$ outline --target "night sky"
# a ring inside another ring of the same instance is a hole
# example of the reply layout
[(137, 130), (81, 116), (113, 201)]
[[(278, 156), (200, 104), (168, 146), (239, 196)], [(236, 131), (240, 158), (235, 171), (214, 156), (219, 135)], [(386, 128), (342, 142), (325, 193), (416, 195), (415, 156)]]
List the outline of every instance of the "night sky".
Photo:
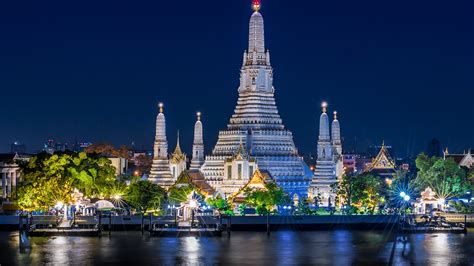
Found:
[[(26, 143), (29, 153), (38, 150), (46, 139), (50, 138), (71, 143), (75, 140), (129, 145), (134, 140), (137, 147), (152, 148), (158, 102), (164, 102), (170, 148), (174, 150), (176, 130), (180, 130), (182, 148), (190, 154), (196, 110), (203, 112), (206, 151), (210, 151), (215, 144), (219, 130), (225, 128), (236, 104), (242, 54), (247, 45), (248, 23), (251, 13), (250, 0), (200, 1), (100, 1), (1, 1), (0, 6), (0, 152), (7, 152), (12, 141)], [(330, 112), (338, 110), (346, 148), (363, 150), (369, 145), (385, 142), (394, 146), (400, 156), (412, 155), (426, 149), (428, 143), (434, 136), (452, 151), (459, 151), (474, 146), (474, 1), (369, 1), (263, 0), (261, 11), (265, 19), (266, 43), (275, 72), (276, 101), (285, 126), (293, 132), (295, 142), (301, 153), (315, 152), (321, 101), (328, 100)]]

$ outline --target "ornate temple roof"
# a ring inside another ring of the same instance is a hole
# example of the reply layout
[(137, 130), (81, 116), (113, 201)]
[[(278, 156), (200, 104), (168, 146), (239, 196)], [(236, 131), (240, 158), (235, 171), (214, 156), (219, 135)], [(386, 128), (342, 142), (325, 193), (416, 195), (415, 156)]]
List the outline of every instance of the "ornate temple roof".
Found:
[(378, 154), (372, 161), (372, 162), (367, 168), (364, 172), (375, 172), (375, 173), (379, 172), (384, 174), (389, 173), (393, 173), (396, 171), (396, 167), (395, 163), (391, 158), (384, 144), (385, 143), (383, 143), (380, 150)]
[(244, 193), (247, 188), (254, 188), (266, 190), (265, 184), (267, 184), (270, 182), (274, 182), (274, 180), (269, 172), (257, 169), (249, 180), (247, 184), (246, 184), (237, 192), (231, 196), (231, 201), (236, 202), (242, 202), (246, 199)]
[(175, 163), (181, 162), (182, 161), (186, 161), (186, 156), (182, 151), (180, 147), (179, 135), (179, 131), (177, 137), (177, 142), (176, 147), (174, 151), (171, 156), (170, 161), (170, 162)]
[(206, 197), (211, 196), (215, 194), (215, 190), (207, 183), (203, 175), (198, 171), (192, 171), (184, 170), (177, 179), (175, 183), (169, 188), (178, 187), (181, 185), (189, 185), (193, 187), (198, 193), (203, 195)]

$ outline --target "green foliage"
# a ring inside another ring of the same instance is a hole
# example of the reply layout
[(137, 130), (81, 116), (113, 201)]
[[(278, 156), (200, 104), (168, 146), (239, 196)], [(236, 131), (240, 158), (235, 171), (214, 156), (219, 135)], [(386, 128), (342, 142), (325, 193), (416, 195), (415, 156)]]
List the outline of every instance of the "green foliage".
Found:
[(194, 191), (194, 187), (190, 185), (182, 185), (178, 186), (175, 186), (171, 188), (168, 192), (168, 196), (169, 202), (173, 204), (177, 204), (185, 202), (188, 200), (190, 194)]
[(298, 201), (298, 205), (294, 213), (296, 215), (317, 215), (317, 208), (316, 210), (312, 208), (311, 207), (311, 206), (313, 203), (311, 199), (307, 198), (303, 198)]
[(67, 153), (50, 155), (46, 153), (41, 153), (32, 157), (28, 162), (21, 164), (23, 180), (19, 185), (18, 192), (18, 203), (20, 208), (26, 210), (46, 210), (54, 205), (59, 201), (68, 204), (73, 202), (72, 195), (74, 188), (78, 189), (83, 193), (85, 197), (106, 197), (110, 196), (110, 191), (115, 185), (115, 170), (108, 159), (99, 157), (93, 157), (89, 156), (85, 153)]
[(219, 195), (213, 198), (208, 198), (206, 201), (207, 204), (220, 213), (218, 214), (224, 214), (231, 209), (229, 202), (224, 199)]
[(156, 210), (160, 209), (164, 200), (166, 195), (166, 191), (158, 185), (154, 184), (147, 180), (141, 180), (128, 185), (124, 199), (139, 212), (145, 212), (149, 210)]
[(337, 194), (338, 198), (341, 198), (346, 206), (356, 209), (358, 213), (369, 213), (373, 214), (377, 207), (384, 203), (383, 191), (384, 185), (379, 177), (369, 174), (364, 174), (356, 176), (344, 176), (341, 182), (332, 188)]
[(416, 158), (416, 165), (418, 169), (418, 173), (413, 183), (416, 188), (420, 191), (424, 190), (427, 187), (431, 187), (438, 197), (448, 199), (453, 197), (457, 197), (462, 195), (471, 188), (471, 185), (464, 170), (451, 158), (446, 159), (434, 157), (429, 157), (422, 153)]
[(261, 215), (265, 214), (269, 212), (274, 209), (276, 205), (281, 205), (290, 202), (289, 196), (285, 193), (283, 189), (279, 187), (276, 183), (272, 182), (265, 184), (265, 189), (256, 189), (248, 188), (243, 192), (246, 196), (246, 203), (247, 205), (255, 208), (257, 213)]

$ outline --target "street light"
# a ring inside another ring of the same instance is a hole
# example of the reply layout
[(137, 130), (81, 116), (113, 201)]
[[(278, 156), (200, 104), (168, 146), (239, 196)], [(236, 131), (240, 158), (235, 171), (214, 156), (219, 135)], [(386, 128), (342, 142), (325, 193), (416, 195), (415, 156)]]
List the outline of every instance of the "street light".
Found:
[(406, 193), (402, 191), (403, 192), (400, 192), (399, 196), (400, 194), (400, 197), (404, 198), (406, 195)]
[(404, 198), (404, 199), (407, 203), (410, 199), (410, 196), (409, 195), (405, 195)]

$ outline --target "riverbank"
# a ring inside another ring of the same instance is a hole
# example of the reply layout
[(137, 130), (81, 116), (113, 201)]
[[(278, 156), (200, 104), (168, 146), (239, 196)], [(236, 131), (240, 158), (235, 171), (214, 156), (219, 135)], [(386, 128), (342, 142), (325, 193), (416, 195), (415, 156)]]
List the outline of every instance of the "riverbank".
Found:
[[(342, 215), (298, 216), (270, 215), (272, 216), (234, 216), (226, 218), (222, 218), (210, 216), (196, 216), (196, 220), (202, 225), (212, 225), (221, 224), (226, 226), (229, 225), (232, 231), (267, 231), (267, 224), (272, 231), (282, 229), (305, 230), (355, 229), (360, 230), (365, 230), (384, 229), (393, 227), (397, 225), (399, 220), (399, 215)], [(76, 217), (76, 225), (96, 225), (100, 223), (105, 230), (122, 231), (142, 230), (142, 224), (145, 231), (150, 229), (150, 224), (162, 226), (170, 226), (174, 225), (176, 221), (174, 216), (144, 216), (137, 215), (133, 216), (120, 216), (104, 217), (100, 220), (94, 216), (88, 216)], [(19, 220), (19, 216), (6, 216), (0, 216), (0, 230), (18, 230)], [(468, 227), (474, 227), (474, 215), (448, 215), (446, 218), (448, 222), (463, 223), (466, 219)], [(422, 216), (413, 216), (414, 220), (420, 222)], [(34, 220), (38, 216), (33, 216)]]

